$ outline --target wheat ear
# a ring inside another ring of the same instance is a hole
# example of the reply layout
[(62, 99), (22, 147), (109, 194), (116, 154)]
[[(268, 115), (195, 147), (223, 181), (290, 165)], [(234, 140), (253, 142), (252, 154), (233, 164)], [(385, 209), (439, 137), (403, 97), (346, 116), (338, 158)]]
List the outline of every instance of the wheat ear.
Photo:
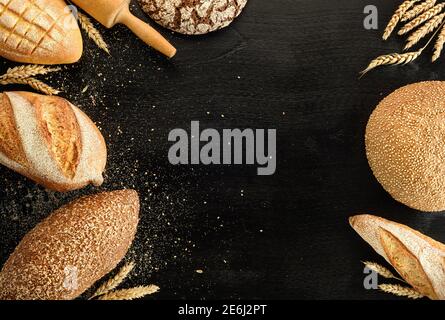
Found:
[[(409, 52), (401, 54), (395, 53), (380, 56), (375, 59), (371, 61), (367, 68), (360, 72), (360, 78), (364, 76), (368, 72), (373, 69), (379, 66), (388, 65), (397, 65), (410, 63), (419, 57), (423, 51), (431, 42), (434, 38), (437, 33), (440, 29), (439, 27), (433, 34), (424, 46), (417, 51)], [(441, 27), (445, 24), (443, 21)]]
[(56, 89), (55, 89), (41, 81), (31, 77), (27, 78), (13, 78), (1, 79), (0, 82), (1, 85), (14, 84), (23, 84), (28, 85), (34, 89), (48, 95), (56, 95), (60, 93), (60, 91)]
[(368, 261), (364, 261), (363, 264), (371, 270), (375, 271), (376, 273), (385, 278), (390, 279), (395, 279), (400, 281), (405, 282), (404, 280), (396, 276), (388, 269), (381, 265), (377, 263)]
[(379, 289), (384, 292), (393, 294), (397, 296), (401, 296), (406, 297), (412, 299), (419, 299), (424, 297), (424, 296), (415, 290), (415, 289), (394, 284), (379, 284)]
[(158, 290), (159, 292), (159, 287), (155, 285), (151, 285), (147, 286), (140, 286), (128, 289), (125, 289), (113, 291), (106, 294), (98, 297), (98, 300), (132, 300), (144, 297), (144, 296), (156, 293)]
[(445, 13), (433, 17), (432, 19), (431, 19), (421, 27), (414, 32), (408, 37), (408, 41), (404, 48), (404, 50), (406, 50), (412, 47), (420, 41), (420, 40), (440, 26), (444, 19), (445, 15)]
[(402, 53), (404, 54), (394, 53), (380, 56), (371, 61), (367, 68), (360, 72), (361, 77), (371, 70), (377, 67), (385, 65), (395, 65), (406, 64), (411, 62), (418, 58), (422, 54), (423, 48), (420, 49), (420, 50), (412, 52)]
[(426, 1), (413, 7), (412, 9), (404, 13), (404, 14), (401, 19), (402, 22), (408, 21), (412, 19), (422, 13), (431, 8), (436, 4), (436, 0), (426, 0)]
[(38, 75), (44, 75), (49, 73), (52, 72), (60, 71), (61, 69), (60, 67), (50, 68), (51, 67), (46, 67), (42, 65), (21, 65), (23, 66), (18, 66), (13, 68), (9, 68), (5, 74), (0, 77), (1, 79), (14, 78), (27, 78), (32, 77)]
[(81, 26), (83, 30), (87, 33), (88, 37), (94, 41), (96, 45), (107, 53), (110, 54), (110, 52), (108, 46), (100, 33), (95, 27), (89, 18), (85, 15), (79, 12), (78, 13), (78, 18)]
[(423, 23), (424, 22), (438, 15), (442, 11), (445, 6), (445, 2), (437, 5), (429, 10), (406, 24), (399, 30), (398, 35), (403, 35), (407, 33)]
[(126, 278), (129, 274), (134, 268), (135, 266), (135, 262), (131, 262), (124, 265), (113, 278), (110, 279), (101, 285), (96, 291), (90, 298), (91, 299), (105, 294), (111, 291), (119, 286)]
[(432, 62), (435, 62), (440, 56), (442, 52), (445, 42), (445, 26), (443, 26), (440, 31), (435, 44), (434, 47), (434, 52), (432, 58)]
[(407, 10), (413, 6), (416, 2), (421, 1), (419, 0), (407, 0), (402, 3), (395, 12), (390, 19), (384, 31), (383, 36), (383, 40), (387, 40), (390, 36), (397, 25)]

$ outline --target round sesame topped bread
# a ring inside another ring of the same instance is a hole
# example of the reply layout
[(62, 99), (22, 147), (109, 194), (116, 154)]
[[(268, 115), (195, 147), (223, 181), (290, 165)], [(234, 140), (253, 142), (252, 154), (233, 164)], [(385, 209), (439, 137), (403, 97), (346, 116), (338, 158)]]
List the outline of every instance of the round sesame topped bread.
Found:
[(365, 138), (367, 158), (374, 175), (386, 191), (396, 200), (412, 208), (429, 212), (445, 211), (445, 82), (431, 81), (417, 83), (402, 87), (383, 99), (373, 112), (367, 125)]
[(0, 299), (27, 300), (58, 300), (73, 299), (77, 297), (90, 287), (98, 280), (113, 270), (126, 254), (135, 236), (139, 218), (139, 198), (137, 192), (133, 190), (122, 190), (111, 192), (106, 192), (80, 198), (57, 210), (39, 224), (24, 237), (6, 262), (0, 273)]
[(63, 0), (0, 0), (0, 56), (17, 62), (41, 64), (58, 64), (73, 63), (79, 60), (82, 54), (83, 46), (81, 34), (77, 23), (70, 9)]
[(182, 34), (186, 34), (195, 35), (208, 33), (228, 26), (241, 12), (247, 3), (247, 0), (139, 0), (143, 10), (154, 20), (162, 26)]
[(27, 92), (5, 92), (0, 95), (0, 163), (24, 175), (42, 185), (50, 189), (58, 191), (67, 191), (81, 188), (91, 183), (95, 185), (101, 185), (103, 181), (102, 174), (106, 164), (107, 151), (104, 139), (97, 127), (82, 111), (63, 98), (51, 96), (45, 96)]

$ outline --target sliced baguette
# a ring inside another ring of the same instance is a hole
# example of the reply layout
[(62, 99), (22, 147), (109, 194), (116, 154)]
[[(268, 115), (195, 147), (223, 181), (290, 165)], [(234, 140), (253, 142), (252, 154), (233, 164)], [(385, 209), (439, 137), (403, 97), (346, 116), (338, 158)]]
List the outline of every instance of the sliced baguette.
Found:
[(382, 256), (393, 266), (403, 279), (419, 292), (431, 299), (438, 300), (445, 300), (445, 245), (430, 238), (413, 229), (401, 224), (397, 223), (378, 217), (370, 215), (358, 215), (349, 218), (350, 225), (363, 239), (371, 245), (376, 252)]

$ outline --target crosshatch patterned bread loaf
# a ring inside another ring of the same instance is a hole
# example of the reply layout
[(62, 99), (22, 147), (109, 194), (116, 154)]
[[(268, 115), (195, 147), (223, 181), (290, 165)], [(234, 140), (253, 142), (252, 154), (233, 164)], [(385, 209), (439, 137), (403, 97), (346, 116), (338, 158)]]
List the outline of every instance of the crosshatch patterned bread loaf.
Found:
[(83, 48), (81, 33), (73, 15), (63, 0), (0, 0), (0, 55), (11, 60), (24, 63), (47, 64), (58, 64), (73, 63), (79, 60), (82, 54)]
[(27, 92), (6, 92), (0, 94), (0, 163), (50, 189), (62, 192), (82, 188), (90, 183), (100, 186), (103, 182), (102, 174), (105, 168), (107, 153), (104, 139), (97, 127), (82, 111), (63, 98), (51, 96), (45, 96)]
[(133, 190), (119, 190), (121, 191), (106, 192), (80, 198), (57, 210), (39, 224), (24, 237), (4, 265), (0, 273), (0, 300), (67, 300), (76, 298), (101, 278), (113, 270), (126, 254), (135, 236), (139, 219), (139, 198), (137, 192)]
[(246, 4), (248, 0), (139, 0), (144, 11), (154, 20), (160, 25), (172, 30), (180, 33), (194, 35), (208, 33), (226, 27), (239, 15)]
[(359, 215), (350, 217), (349, 221), (352, 227), (366, 242), (370, 244), (375, 251), (386, 259), (397, 271), (405, 281), (423, 295), (433, 299), (445, 300), (445, 245), (430, 238), (415, 230), (403, 225), (378, 217), (370, 215)]

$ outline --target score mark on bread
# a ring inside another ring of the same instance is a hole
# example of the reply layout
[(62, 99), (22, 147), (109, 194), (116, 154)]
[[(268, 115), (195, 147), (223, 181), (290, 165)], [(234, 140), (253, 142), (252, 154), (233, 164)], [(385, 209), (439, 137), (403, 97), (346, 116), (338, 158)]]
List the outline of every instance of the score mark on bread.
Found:
[(24, 167), (28, 166), (27, 165), (26, 155), (25, 155), (17, 130), (13, 113), (12, 107), (8, 98), (5, 94), (0, 94), (0, 152), (4, 154), (9, 158)]
[(40, 129), (49, 146), (50, 151), (57, 162), (63, 174), (68, 178), (73, 179), (80, 159), (81, 149), (81, 137), (79, 125), (74, 112), (66, 100), (46, 97), (36, 101), (36, 112)]
[(105, 169), (107, 152), (104, 139), (97, 127), (82, 111), (63, 98), (50, 96), (46, 96), (25, 92), (6, 92), (1, 95), (0, 114), (0, 163), (20, 173), (50, 189), (58, 191), (67, 191), (81, 188), (91, 183), (95, 185), (101, 185), (103, 181), (102, 173)]

